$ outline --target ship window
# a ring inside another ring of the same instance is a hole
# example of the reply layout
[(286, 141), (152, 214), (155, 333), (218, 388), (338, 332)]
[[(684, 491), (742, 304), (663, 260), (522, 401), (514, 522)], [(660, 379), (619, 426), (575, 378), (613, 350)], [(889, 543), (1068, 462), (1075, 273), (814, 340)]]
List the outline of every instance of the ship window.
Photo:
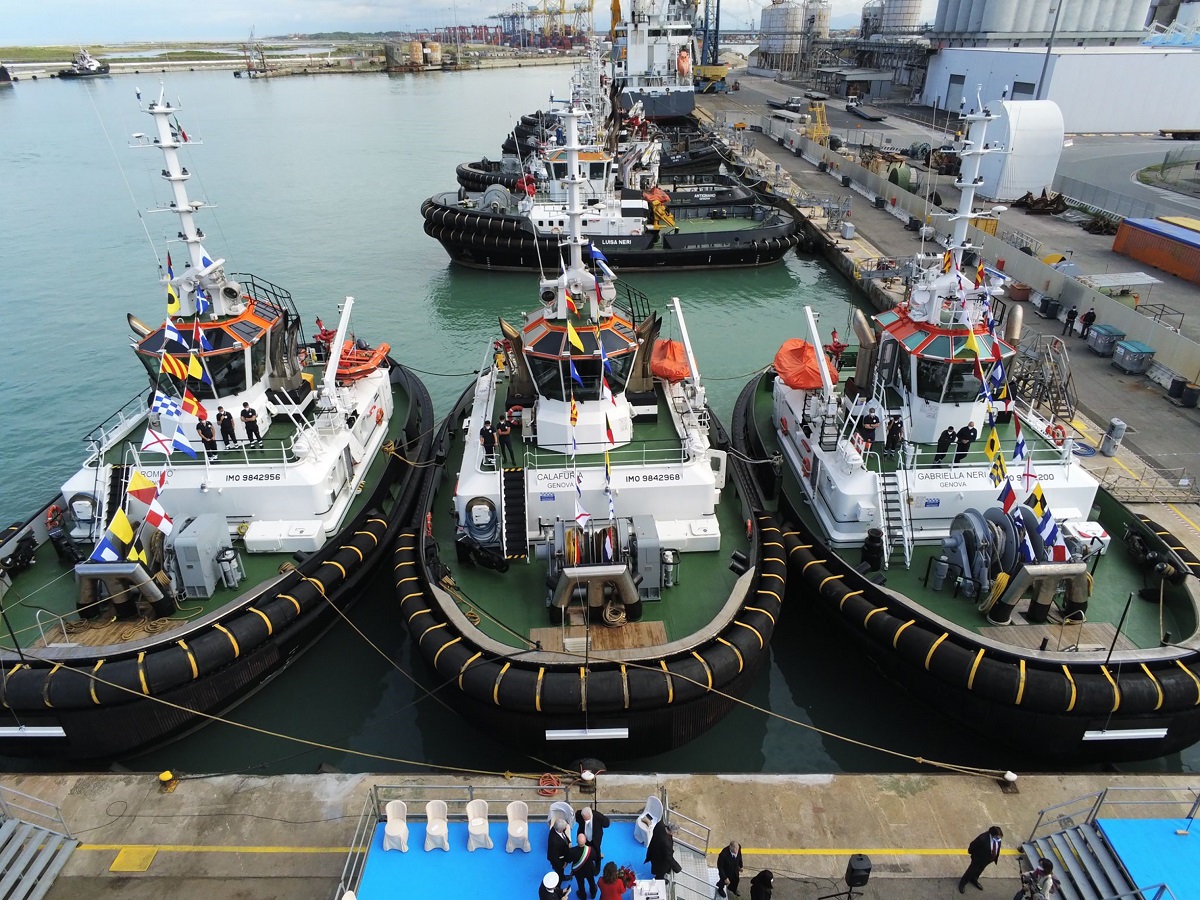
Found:
[(982, 384), (975, 371), (975, 360), (953, 363), (949, 365), (949, 379), (944, 397), (944, 402), (974, 402), (979, 396)]
[(590, 165), (590, 180), (603, 180), (605, 177), (606, 164), (602, 162), (592, 162)]
[(551, 167), (553, 178), (558, 180), (565, 179), (567, 176), (568, 170), (566, 162), (554, 162)]
[[(251, 348), (251, 381), (257, 381), (263, 378), (266, 372), (267, 348), (267, 340), (256, 342)], [(280, 329), (272, 335), (272, 340), (284, 341), (284, 331)]]

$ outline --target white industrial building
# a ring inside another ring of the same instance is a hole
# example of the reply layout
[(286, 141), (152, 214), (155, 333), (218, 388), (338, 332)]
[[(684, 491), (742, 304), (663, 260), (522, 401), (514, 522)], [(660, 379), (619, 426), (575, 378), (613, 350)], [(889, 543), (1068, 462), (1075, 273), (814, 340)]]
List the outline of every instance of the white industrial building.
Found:
[[(1007, 87), (1009, 100), (1053, 100), (1061, 110), (1066, 133), (1103, 133), (1154, 132), (1166, 128), (1200, 128), (1200, 104), (1195, 100), (1194, 86), (1200, 83), (1200, 53), (1189, 49), (1136, 46), (1112, 47), (1056, 47), (1047, 55), (1045, 47), (945, 49), (929, 58), (921, 102), (945, 110), (965, 112), (978, 106), (977, 91), (984, 104), (1000, 99)], [(1038, 91), (1044, 65), (1046, 77)]]
[(939, 0), (930, 37), (938, 47), (982, 47), (1003, 46), (1014, 47), (1043, 46), (1054, 31), (1056, 46), (1113, 46), (1140, 42), (1145, 36), (1143, 29), (1150, 14), (1151, 0), (1034, 0)]

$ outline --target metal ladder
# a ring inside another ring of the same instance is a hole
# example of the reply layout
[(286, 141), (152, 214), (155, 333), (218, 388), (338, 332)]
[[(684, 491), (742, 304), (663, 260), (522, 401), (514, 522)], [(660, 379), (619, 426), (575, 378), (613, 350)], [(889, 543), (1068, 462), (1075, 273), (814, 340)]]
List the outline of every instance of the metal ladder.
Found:
[[(56, 805), (8, 787), (0, 787), (0, 900), (38, 900), (46, 894), (79, 842), (70, 836), (60, 810)], [(52, 822), (61, 832), (30, 823), (18, 814)]]
[(888, 552), (884, 557), (884, 569), (890, 568), (890, 563), (900, 549), (904, 567), (909, 568), (911, 564), (913, 545), (913, 537), (909, 528), (905, 501), (900, 488), (899, 478), (895, 472), (880, 472), (879, 477), (879, 502), (884, 518), (886, 539)]
[(503, 468), (502, 484), (503, 521), (504, 525), (502, 537), (503, 543), (502, 552), (505, 558), (511, 560), (526, 558), (528, 549), (526, 534), (527, 522), (525, 469), (521, 467)]
[(1041, 406), (1049, 412), (1051, 420), (1060, 419), (1069, 422), (1073, 419), (1077, 404), (1077, 395), (1073, 383), (1067, 346), (1060, 337), (1040, 334), (1031, 334), (1020, 345), (1009, 375), (1010, 388), (1033, 406)]

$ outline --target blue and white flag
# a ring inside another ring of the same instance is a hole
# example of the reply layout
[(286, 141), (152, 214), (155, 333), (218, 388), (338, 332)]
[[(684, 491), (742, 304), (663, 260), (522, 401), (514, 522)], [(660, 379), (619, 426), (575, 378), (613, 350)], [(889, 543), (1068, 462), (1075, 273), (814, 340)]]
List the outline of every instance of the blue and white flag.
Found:
[(181, 402), (176, 398), (163, 393), (162, 391), (156, 390), (153, 402), (151, 407), (151, 411), (160, 415), (177, 419), (181, 417), (183, 412)]
[(1027, 458), (1027, 448), (1021, 431), (1020, 418), (1014, 415), (1013, 420), (1016, 439), (1012, 458), (1014, 462), (1019, 459)]
[(1047, 508), (1039, 521), (1038, 528), (1038, 532), (1049, 552), (1059, 541), (1059, 528), (1049, 508)]
[(174, 434), (172, 443), (173, 449), (178, 450), (184, 453), (194, 459), (197, 458), (197, 453), (191, 446), (181, 427), (177, 426)]
[(171, 341), (181, 345), (186, 349), (189, 349), (189, 346), (181, 334), (175, 327), (169, 318), (165, 323), (163, 331), (164, 341)]
[(211, 308), (211, 304), (202, 288), (198, 287), (195, 290), (196, 310), (198, 314), (206, 314)]
[(1035, 551), (1026, 531), (1021, 515), (1019, 514), (1011, 516), (1018, 536), (1018, 549), (1023, 560), (1028, 563), (1035, 562)]
[(108, 534), (105, 534), (97, 544), (89, 558), (90, 561), (113, 562), (117, 561), (121, 559), (121, 554), (113, 542)]
[(573, 360), (569, 360), (570, 375), (573, 381), (577, 382), (582, 387), (585, 385), (575, 366)]
[(589, 246), (591, 256), (594, 261), (606, 263), (608, 262), (607, 258), (599, 247), (597, 247), (594, 243), (590, 243)]

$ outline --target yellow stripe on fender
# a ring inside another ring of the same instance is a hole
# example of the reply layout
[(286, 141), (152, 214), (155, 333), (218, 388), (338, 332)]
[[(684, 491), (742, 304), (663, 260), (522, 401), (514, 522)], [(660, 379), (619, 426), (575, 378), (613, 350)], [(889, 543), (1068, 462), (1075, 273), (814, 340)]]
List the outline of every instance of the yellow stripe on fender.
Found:
[(620, 670), (623, 694), (623, 708), (628, 709), (630, 704), (630, 698), (627, 668), (625, 664), (621, 664)]
[(774, 592), (761, 588), (755, 593), (760, 594), (765, 594), (773, 597), (782, 605), (783, 601), (779, 594)]
[(586, 713), (588, 708), (587, 703), (587, 683), (588, 669), (584, 666), (580, 666), (579, 671), (581, 698), (581, 710)]
[(310, 577), (306, 577), (302, 579), (305, 582), (315, 585), (318, 591), (324, 599), (326, 597), (326, 593), (324, 584), (315, 578)]
[(1141, 663), (1141, 668), (1154, 685), (1157, 693), (1157, 702), (1154, 708), (1156, 711), (1161, 709), (1164, 699), (1163, 691), (1157, 679), (1146, 665), (1145, 663)]
[[(419, 644), (429, 632), (447, 627), (447, 623), (443, 622), (441, 623), (437, 623), (424, 630), (417, 639)], [(461, 636), (453, 639), (450, 643), (453, 643), (461, 640)]]
[(837, 574), (835, 575), (831, 575), (822, 580), (818, 588), (818, 592), (822, 590), (828, 582), (842, 579), (844, 576), (841, 574)]
[(407, 621), (410, 623), (419, 615), (425, 614), (426, 615), (430, 615), (433, 613), (429, 608), (425, 607), (419, 609), (413, 613), (409, 616)]
[(462, 690), (463, 680), (465, 673), (475, 660), (479, 659), (482, 655), (482, 651), (478, 651), (466, 661), (464, 663), (460, 670), (458, 678), (458, 686)]
[(1021, 705), (1026, 681), (1026, 664), (1024, 659), (1019, 660), (1019, 678), (1017, 694), (1015, 700), (1015, 705)]
[(930, 667), (931, 661), (935, 651), (948, 637), (948, 633), (943, 633), (931, 646), (925, 659), (924, 668), (928, 671)]
[(511, 666), (511, 662), (505, 662), (497, 676), (493, 691), (493, 701), (495, 705), (499, 706), (498, 695), (501, 680)]
[(1197, 701), (1194, 705), (1200, 705), (1200, 680), (1181, 660), (1175, 660), (1176, 664), (1192, 679), (1197, 689)]
[(861, 595), (864, 592), (861, 590), (857, 590), (844, 593), (838, 603), (839, 611), (843, 609), (845, 602), (849, 599), (855, 596)]
[(236, 659), (240, 654), (240, 647), (234, 635), (226, 628), (222, 624), (217, 624), (213, 627), (227, 636), (233, 646), (235, 657)]
[(909, 620), (900, 626), (895, 633), (893, 639), (893, 649), (897, 649), (900, 636), (904, 631), (915, 623), (915, 620)]
[(299, 615), (301, 611), (301, 606), (299, 602), (292, 596), (288, 594), (279, 594), (279, 598), (288, 600), (292, 602), (295, 608), (297, 615)]
[[(336, 566), (344, 579), (347, 575), (347, 571), (344, 566), (335, 560), (327, 560), (322, 563), (322, 565)], [(321, 594), (324, 594), (323, 589)]]
[(1077, 700), (1077, 687), (1068, 665), (1063, 665), (1063, 672), (1070, 686), (1070, 700), (1066, 708), (1067, 713), (1072, 711)]
[(545, 670), (545, 667), (539, 667), (536, 683), (535, 698), (535, 707), (536, 711), (541, 712), (541, 695)]
[(772, 615), (764, 609), (760, 608), (747, 606), (743, 609), (748, 612), (758, 612), (768, 617), (771, 621), (773, 626), (775, 625), (776, 621)]
[(343, 544), (345, 545), (340, 545), (339, 550), (353, 550), (359, 557), (361, 563), (364, 559), (364, 553), (355, 546), (351, 544)]
[(734, 653), (737, 658), (738, 664), (738, 673), (742, 672), (744, 668), (744, 660), (740, 651), (736, 646), (727, 640), (719, 636), (716, 641), (730, 648)]
[(1101, 671), (1109, 682), (1113, 690), (1114, 700), (1111, 710), (1113, 712), (1117, 711), (1119, 707), (1121, 699), (1119, 687), (1109, 671), (1107, 666), (1101, 666)]
[(707, 680), (707, 690), (712, 690), (713, 686), (713, 674), (711, 669), (708, 664), (698, 652), (693, 651), (693, 656), (702, 666), (706, 672)]
[(798, 544), (789, 551), (788, 550), (789, 555), (797, 550), (807, 550), (812, 549), (812, 545), (808, 545)]
[(144, 668), (145, 650), (138, 653), (137, 662), (137, 667), (140, 684), (144, 695), (149, 695), (149, 691)]
[(268, 629), (268, 634), (269, 636), (273, 634), (273, 625), (269, 617), (259, 609), (251, 606), (250, 612), (257, 614), (263, 619)]
[(985, 651), (981, 647), (977, 652), (970, 671), (967, 684), (968, 690), (973, 690), (973, 682), (984, 656)]
[(874, 607), (864, 617), (862, 624), (865, 629), (869, 621), (875, 614), (886, 611), (886, 607)]
[(43, 682), (42, 689), (42, 698), (45, 706), (53, 709), (53, 705), (49, 699), (49, 690), (51, 677), (62, 667), (60, 663), (56, 663), (53, 667), (47, 674)]
[[(433, 665), (436, 669), (437, 664), (441, 654), (449, 647), (461, 641), (461, 636), (457, 636), (446, 642), (440, 647), (435, 654), (433, 661)], [(444, 626), (440, 624), (433, 626), (422, 633), (422, 638), (428, 633), (436, 628), (440, 628)]]
[[(90, 695), (94, 704), (99, 705), (100, 703), (96, 693), (96, 686), (97, 682), (95, 678), (89, 679), (91, 683), (90, 688)], [(91, 673), (94, 675), (99, 671), (100, 667), (104, 664), (105, 660), (101, 659), (95, 665)]]
[(198, 667), (193, 653), (184, 640), (177, 641), (177, 643), (185, 653), (188, 659), (190, 666), (193, 680), (198, 677)]
[(765, 572), (761, 574), (763, 578), (768, 577), (772, 577), (776, 578), (781, 581), (785, 581), (785, 576), (775, 573)]
[(660, 666), (665, 675), (668, 688), (668, 704), (673, 703), (674, 692), (673, 689), (673, 681), (665, 660), (660, 660)]
[(760, 649), (765, 645), (762, 637), (758, 630), (742, 622), (735, 620), (733, 624), (740, 626), (752, 631), (756, 636), (760, 645)]
[(824, 559), (813, 559), (806, 563), (802, 568), (802, 572), (806, 571), (808, 567), (812, 565), (819, 564), (823, 564), (828, 561)]

